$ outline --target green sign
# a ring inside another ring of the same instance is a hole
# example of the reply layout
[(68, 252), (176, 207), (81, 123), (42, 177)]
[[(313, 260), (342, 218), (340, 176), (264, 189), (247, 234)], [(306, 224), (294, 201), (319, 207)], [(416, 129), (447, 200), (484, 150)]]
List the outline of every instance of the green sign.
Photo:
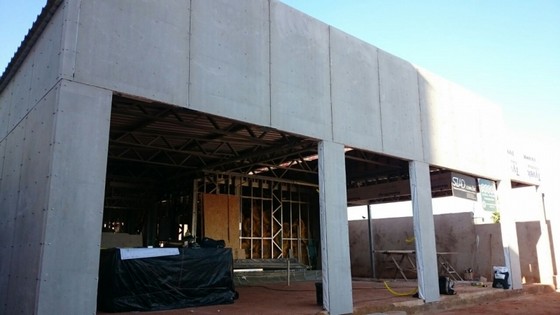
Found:
[(480, 178), (478, 178), (478, 183), (481, 196), (482, 206), (485, 211), (493, 212), (497, 210), (496, 191), (495, 185), (493, 181), (488, 180)]

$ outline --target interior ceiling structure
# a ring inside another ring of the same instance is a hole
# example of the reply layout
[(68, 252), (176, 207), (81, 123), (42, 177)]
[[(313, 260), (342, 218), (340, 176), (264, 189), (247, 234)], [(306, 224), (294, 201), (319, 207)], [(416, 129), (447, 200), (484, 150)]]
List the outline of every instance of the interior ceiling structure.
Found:
[[(318, 181), (317, 140), (294, 135), (270, 128), (253, 125), (178, 107), (132, 99), (115, 95), (113, 98), (109, 144), (108, 167), (108, 181), (120, 177), (134, 177), (139, 182), (164, 178), (169, 181), (199, 178), (206, 172), (229, 173), (267, 177), (317, 185)], [(346, 158), (347, 183), (351, 187), (399, 179), (408, 178), (408, 165), (406, 161), (359, 150), (347, 149)]]

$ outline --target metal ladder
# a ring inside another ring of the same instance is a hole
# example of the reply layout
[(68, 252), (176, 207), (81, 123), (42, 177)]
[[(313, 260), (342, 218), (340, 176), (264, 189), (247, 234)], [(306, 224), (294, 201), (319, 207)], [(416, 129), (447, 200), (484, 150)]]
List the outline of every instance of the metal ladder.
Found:
[(446, 275), (448, 275), (452, 280), (457, 281), (463, 281), (462, 277), (459, 274), (444, 256), (445, 255), (438, 255), (437, 254), (439, 263)]

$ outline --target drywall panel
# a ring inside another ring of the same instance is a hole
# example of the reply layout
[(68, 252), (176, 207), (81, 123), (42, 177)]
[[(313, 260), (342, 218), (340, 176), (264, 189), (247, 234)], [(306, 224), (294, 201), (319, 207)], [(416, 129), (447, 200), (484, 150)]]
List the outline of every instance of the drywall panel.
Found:
[(33, 64), (30, 92), (30, 108), (36, 104), (57, 82), (59, 75), (59, 70), (62, 42), (63, 11), (58, 9), (52, 18), (33, 47), (27, 59), (32, 60)]
[(331, 28), (330, 36), (331, 80), (333, 123), (333, 136), (334, 140), (353, 147), (378, 151), (382, 151), (381, 126), (381, 114), (379, 102), (379, 90), (377, 48), (355, 38), (336, 29)]
[(268, 1), (259, 1), (247, 0), (231, 2), (226, 0), (214, 1), (199, 0), (192, 2), (190, 54), (190, 96), (189, 107), (209, 113), (266, 126), (270, 125), (270, 90), (269, 11)]
[(189, 1), (174, 0), (164, 1), (132, 0), (120, 1), (81, 1), (76, 57), (75, 80), (116, 91), (172, 104), (183, 105), (187, 103), (188, 76), (189, 70)]
[(498, 178), (502, 176), (505, 169), (502, 160), (494, 157), (505, 156), (506, 150), (505, 146), (503, 129), (504, 128), (501, 111), (498, 107), (460, 87), (425, 70), (419, 69), (419, 92), (422, 117), (422, 125), (424, 149), (424, 158), (428, 163), (455, 169), (474, 174), (479, 174), (492, 178)]
[(271, 126), (279, 129), (322, 139), (332, 139), (330, 88), (329, 43), (329, 26), (318, 21), (277, 1), (271, 1)]
[(409, 159), (419, 160), (423, 160), (422, 143), (422, 137), (418, 91), (417, 73), (414, 67), (407, 62), (383, 51), (379, 50), (378, 54), (379, 58), (380, 88), (380, 99), (382, 123), (383, 152), (387, 154)]
[[(104, 194), (112, 93), (110, 91), (62, 80), (60, 86), (58, 103), (55, 119), (51, 173), (48, 194), (47, 216), (44, 237), (45, 246), (43, 252), (37, 307), (37, 313), (46, 314), (62, 313), (71, 314), (90, 314), (95, 312), (96, 304), (97, 281)], [(78, 254), (80, 258), (80, 264), (74, 261)]]

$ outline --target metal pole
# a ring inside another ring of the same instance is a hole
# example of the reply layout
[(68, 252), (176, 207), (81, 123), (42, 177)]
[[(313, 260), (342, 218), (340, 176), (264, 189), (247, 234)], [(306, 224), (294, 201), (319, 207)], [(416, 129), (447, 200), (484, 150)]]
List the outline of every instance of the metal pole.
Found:
[(370, 262), (371, 268), (372, 278), (376, 279), (375, 269), (374, 258), (374, 254), (373, 241), (371, 224), (372, 224), (370, 203), (369, 205), (369, 202), (367, 206), (368, 218), (368, 232), (369, 236), (368, 238), (369, 242)]

